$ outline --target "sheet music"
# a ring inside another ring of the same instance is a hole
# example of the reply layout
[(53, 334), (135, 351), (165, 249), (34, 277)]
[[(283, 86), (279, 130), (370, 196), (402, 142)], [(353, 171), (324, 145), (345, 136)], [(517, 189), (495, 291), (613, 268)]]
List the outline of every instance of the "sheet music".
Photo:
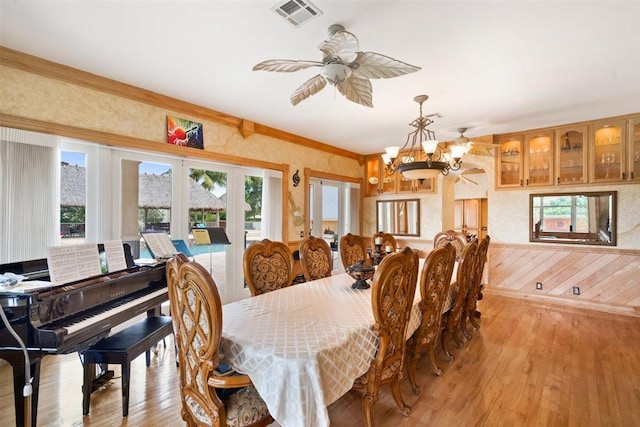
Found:
[(81, 244), (79, 245), (70, 245), (51, 247), (47, 248), (47, 261), (49, 270), (49, 274), (52, 282), (62, 284), (102, 274), (97, 244)]
[(193, 228), (192, 231), (193, 238), (196, 245), (202, 245), (211, 244), (210, 235), (208, 229), (199, 229)]
[(175, 247), (171, 241), (167, 233), (162, 232), (160, 233), (141, 233), (149, 249), (152, 253), (155, 258), (167, 258), (173, 256), (177, 251)]
[(105, 241), (104, 246), (108, 270), (108, 272), (120, 271), (126, 269), (127, 267), (123, 244), (121, 240), (114, 240), (110, 241)]

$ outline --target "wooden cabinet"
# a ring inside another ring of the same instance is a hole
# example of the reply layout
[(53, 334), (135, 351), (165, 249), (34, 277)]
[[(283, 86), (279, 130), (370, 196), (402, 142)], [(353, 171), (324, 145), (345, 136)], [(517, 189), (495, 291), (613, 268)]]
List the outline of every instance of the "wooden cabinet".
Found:
[(503, 189), (529, 187), (562, 186), (632, 182), (640, 182), (640, 115), (636, 114), (521, 133), (497, 136), (495, 140), (499, 147), (496, 170), (496, 188)]
[(525, 169), (524, 182), (525, 186), (542, 186), (553, 185), (553, 158), (553, 131), (538, 132), (525, 134), (525, 155), (524, 159)]
[(414, 193), (427, 193), (436, 191), (436, 178), (417, 180), (408, 179), (398, 172), (391, 175), (387, 174), (385, 170), (383, 161), (380, 155), (376, 155), (367, 157), (365, 166), (366, 180), (366, 184), (365, 196), (375, 196), (384, 193), (395, 193), (399, 194)]
[(640, 181), (640, 116), (629, 120), (629, 138), (628, 136), (629, 144), (627, 154), (627, 174), (625, 178), (629, 181), (633, 181), (637, 182)]
[(590, 173), (589, 180), (593, 183), (619, 182), (624, 181), (625, 177), (626, 169), (624, 162), (624, 156), (627, 150), (626, 143), (626, 121), (622, 119), (616, 120), (606, 120), (595, 122), (589, 126)]
[(587, 125), (577, 125), (558, 128), (556, 130), (556, 137), (555, 154), (556, 158), (555, 167), (556, 184), (585, 184), (587, 181), (587, 164), (588, 164), (586, 139), (587, 135)]
[(498, 137), (498, 159), (496, 171), (496, 181), (499, 188), (521, 187), (523, 184), (523, 159), (524, 135), (513, 135), (511, 136), (504, 136)]
[(365, 195), (368, 196), (378, 195), (382, 193), (392, 193), (396, 191), (396, 180), (394, 175), (389, 175), (386, 173), (383, 161), (380, 155), (367, 157), (365, 165), (365, 174), (366, 178), (365, 187)]

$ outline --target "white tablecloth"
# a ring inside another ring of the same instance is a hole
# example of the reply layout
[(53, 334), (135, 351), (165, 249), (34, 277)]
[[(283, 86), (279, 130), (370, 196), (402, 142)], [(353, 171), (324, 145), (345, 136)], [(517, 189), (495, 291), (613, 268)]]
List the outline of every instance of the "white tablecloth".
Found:
[[(371, 290), (351, 290), (353, 279), (345, 273), (301, 284), (223, 305), (223, 333), (221, 345), (222, 356), (238, 371), (249, 375), (275, 420), (283, 427), (322, 427), (330, 424), (326, 407), (350, 390), (355, 379), (366, 373), (376, 352), (378, 338), (371, 332), (374, 322), (371, 299)], [(417, 288), (409, 327), (408, 336), (418, 327), (420, 320), (418, 304), (420, 297)]]

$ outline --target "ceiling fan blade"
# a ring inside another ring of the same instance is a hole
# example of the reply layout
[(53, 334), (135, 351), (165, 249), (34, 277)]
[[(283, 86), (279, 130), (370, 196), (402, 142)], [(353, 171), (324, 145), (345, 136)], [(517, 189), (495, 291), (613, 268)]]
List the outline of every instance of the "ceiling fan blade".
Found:
[(359, 46), (358, 40), (354, 34), (346, 31), (338, 31), (328, 39), (324, 41), (319, 45), (319, 49), (323, 52), (326, 57), (333, 58), (339, 58), (343, 64), (348, 64), (356, 59)]
[(339, 92), (352, 102), (369, 107), (373, 107), (372, 98), (372, 87), (370, 81), (366, 79), (359, 78), (352, 76), (337, 86)]
[(316, 75), (310, 79), (305, 82), (293, 92), (290, 98), (292, 104), (296, 105), (300, 102), (317, 93), (321, 90), (326, 86), (327, 82), (321, 75)]
[(418, 71), (422, 68), (414, 66), (384, 55), (372, 52), (358, 52), (357, 58), (351, 63), (349, 63), (349, 67), (352, 68), (354, 75), (361, 78), (391, 78)]
[(465, 184), (469, 184), (478, 185), (476, 181), (472, 180), (467, 177), (463, 175), (459, 175), (457, 180), (456, 181), (456, 182), (460, 181)]
[(494, 148), (493, 146), (472, 144), (467, 153), (468, 154), (482, 156), (494, 156)]
[(257, 64), (253, 67), (253, 71), (260, 70), (278, 72), (293, 72), (316, 66), (322, 67), (324, 64), (318, 61), (298, 60), (290, 60), (274, 59), (261, 62)]

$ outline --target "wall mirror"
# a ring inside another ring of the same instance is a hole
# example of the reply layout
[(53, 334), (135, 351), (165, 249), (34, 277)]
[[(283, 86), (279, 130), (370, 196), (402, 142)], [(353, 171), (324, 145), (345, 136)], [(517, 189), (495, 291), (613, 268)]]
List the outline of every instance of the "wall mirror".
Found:
[(377, 230), (395, 235), (406, 236), (420, 236), (420, 222), (419, 199), (404, 199), (402, 200), (390, 200), (384, 201), (378, 200), (376, 208), (377, 216)]
[(601, 245), (616, 246), (616, 191), (606, 192), (584, 192), (564, 193), (530, 194), (530, 241), (544, 243), (566, 243), (592, 245)]

